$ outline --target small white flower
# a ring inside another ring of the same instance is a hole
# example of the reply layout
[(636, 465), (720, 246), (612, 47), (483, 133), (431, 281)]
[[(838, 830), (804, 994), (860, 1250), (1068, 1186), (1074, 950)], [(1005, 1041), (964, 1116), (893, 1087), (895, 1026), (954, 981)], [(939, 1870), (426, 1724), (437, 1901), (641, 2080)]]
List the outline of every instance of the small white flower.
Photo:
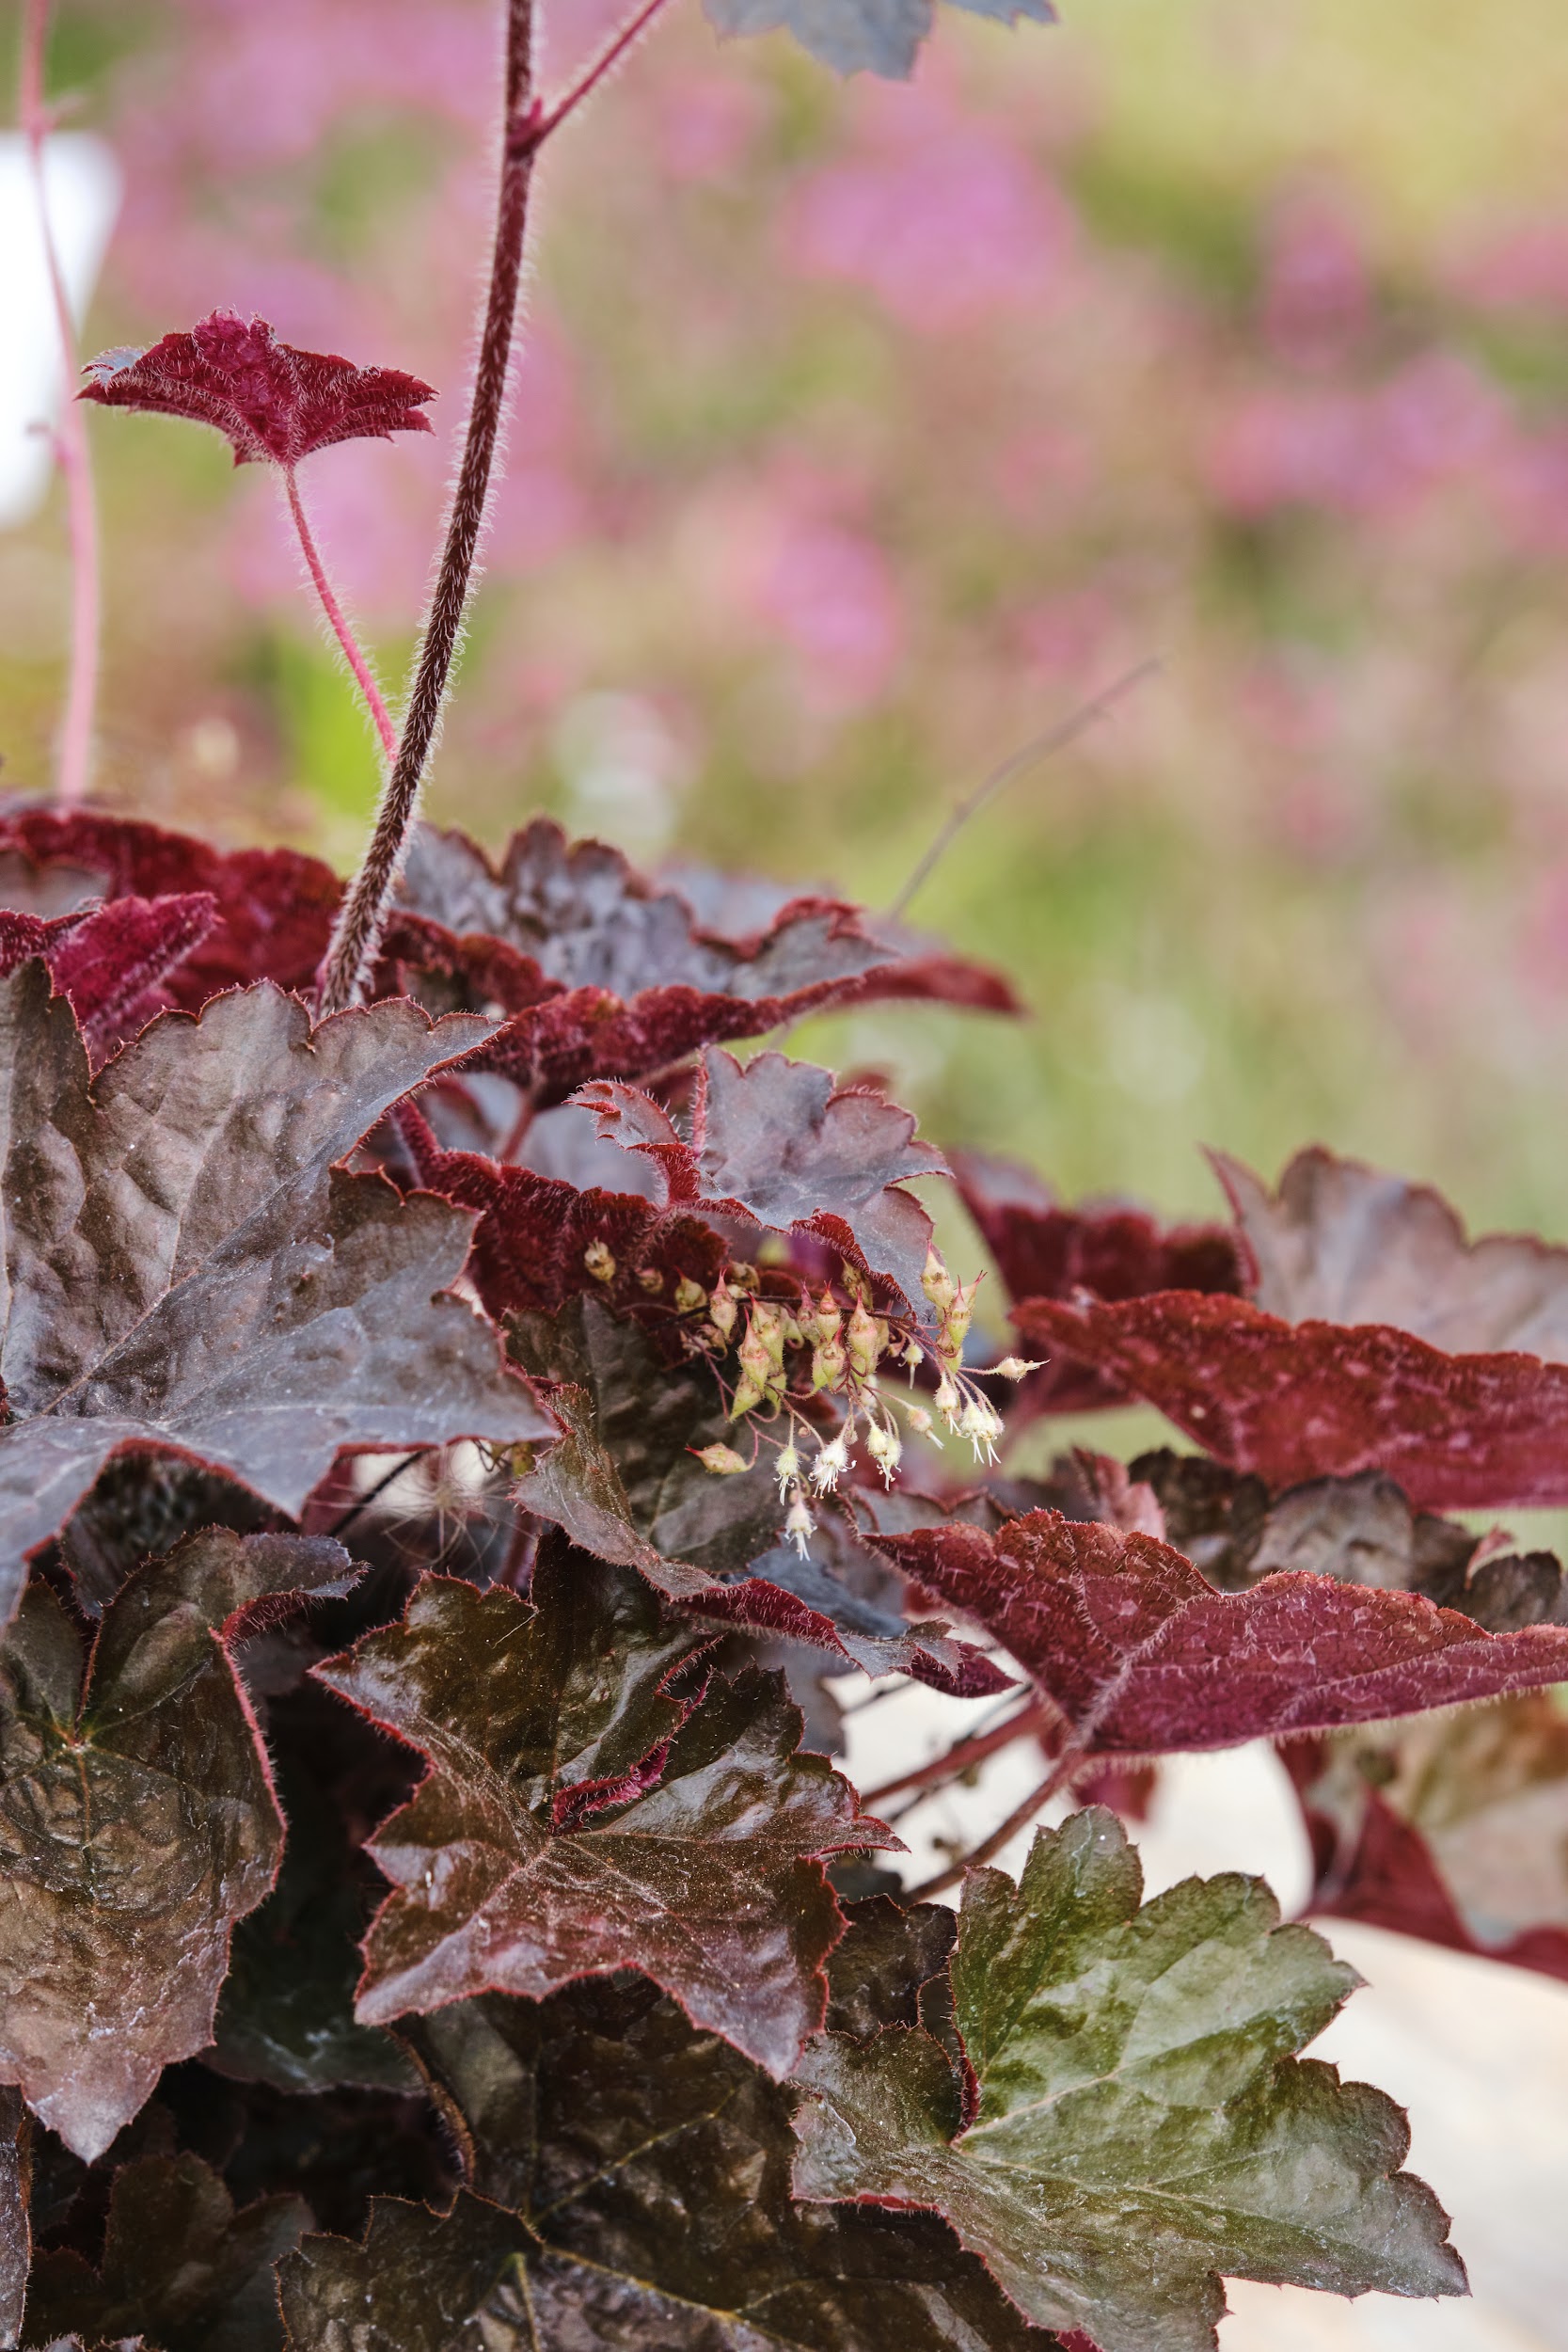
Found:
[(998, 1461), (993, 1439), (1003, 1432), (1004, 1424), (1000, 1417), (986, 1400), (975, 1397), (967, 1402), (957, 1424), (958, 1434), (972, 1441), (976, 1462), (984, 1460), (993, 1465)]
[(798, 1480), (800, 1470), (800, 1458), (792, 1438), (778, 1455), (773, 1471), (778, 1481), (781, 1502), (786, 1501), (790, 1487)]
[(990, 1374), (1014, 1381), (1020, 1380), (1034, 1371), (1043, 1368), (1043, 1360), (1026, 1360), (1014, 1356), (1008, 1356), (988, 1369)]
[(891, 1488), (902, 1452), (901, 1440), (895, 1429), (873, 1421), (868, 1425), (866, 1436), (867, 1449), (880, 1470), (886, 1486)]
[(849, 1462), (848, 1438), (853, 1423), (847, 1423), (832, 1441), (821, 1446), (811, 1465), (810, 1475), (813, 1487), (820, 1495), (835, 1489), (840, 1476), (847, 1470)]
[(903, 1408), (910, 1426), (916, 1435), (928, 1439), (940, 1449), (942, 1443), (941, 1438), (936, 1435), (934, 1422), (931, 1414), (923, 1406), (908, 1403)]
[(814, 1530), (814, 1522), (800, 1490), (798, 1486), (785, 1519), (784, 1530), (786, 1540), (792, 1542), (802, 1559), (809, 1558), (809, 1540)]

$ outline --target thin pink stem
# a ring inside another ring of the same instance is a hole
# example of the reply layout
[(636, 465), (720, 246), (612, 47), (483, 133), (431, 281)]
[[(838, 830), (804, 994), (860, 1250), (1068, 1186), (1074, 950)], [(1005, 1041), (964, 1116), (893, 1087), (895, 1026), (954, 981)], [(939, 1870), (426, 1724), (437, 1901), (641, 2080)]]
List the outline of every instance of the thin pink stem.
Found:
[(289, 506), (304, 558), (325, 612), (372, 718), (388, 759), (396, 759), (399, 739), (375, 677), (333, 590), (313, 536), (298, 487), (295, 469), (291, 465), (283, 469)]
[(67, 488), (68, 527), (72, 570), (71, 616), (67, 691), (58, 758), (56, 787), (61, 805), (73, 808), (85, 799), (90, 782), (98, 682), (102, 600), (98, 520), (85, 415), (71, 396), (78, 373), (78, 354), (70, 306), (48, 211), (45, 146), (50, 123), (44, 101), (44, 65), (49, 20), (49, 0), (25, 0), (19, 80), (19, 115), (29, 155), (64, 375), (62, 415), (54, 441)]

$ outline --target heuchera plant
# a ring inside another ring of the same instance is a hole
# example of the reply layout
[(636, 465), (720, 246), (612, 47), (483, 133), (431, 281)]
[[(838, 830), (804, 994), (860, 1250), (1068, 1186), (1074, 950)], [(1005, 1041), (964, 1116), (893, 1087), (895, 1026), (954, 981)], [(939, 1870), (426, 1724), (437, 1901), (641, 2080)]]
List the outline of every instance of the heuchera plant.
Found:
[[(1464, 2272), (1391, 2102), (1301, 2055), (1356, 1981), (1258, 1882), (1229, 1875), (1142, 1902), (1139, 1862), (1116, 1814), (1088, 1803), (1037, 1836), (1017, 1885), (987, 1863), (1052, 1800), (1172, 1753), (1281, 1739), (1317, 1857), (1314, 1906), (1568, 1978), (1563, 1887), (1568, 1729), (1544, 1691), (1568, 1676), (1568, 1604), (1558, 1562), (1441, 1515), (1568, 1501), (1568, 1250), (1465, 1234), (1435, 1195), (1313, 1151), (1269, 1187), (1220, 1160), (1230, 1220), (1170, 1232), (1135, 1209), (1064, 1207), (1028, 1172), (971, 1157), (951, 1169), (1008, 1291), (1021, 1352), (987, 1363), (912, 1182), (950, 1171), (883, 1093), (773, 1052), (728, 1053), (821, 1007), (911, 996), (1009, 1014), (1006, 983), (847, 904), (693, 874), (678, 891), (536, 819), (499, 856), (413, 821), (470, 583), (500, 429), (532, 174), (543, 144), (656, 13), (653, 0), (560, 102), (536, 98), (529, 0), (510, 0), (492, 287), (448, 530), (405, 711), (393, 724), (309, 537), (298, 469), (336, 440), (427, 427), (428, 385), (289, 344), (227, 312), (90, 368), (85, 400), (200, 420), (278, 472), (316, 586), (388, 751), (383, 807), (352, 884), (294, 850), (230, 851), (95, 810), (10, 802), (0, 815), (0, 1067), (6, 1211), (0, 1538), (0, 2344), (199, 2352), (467, 2352), (467, 2347), (1195, 2352), (1214, 2344), (1225, 2276), (1421, 2296), (1464, 2292)], [(901, 1842), (834, 1767), (828, 1678), (853, 1667), (998, 1703), (996, 1720), (875, 1795), (909, 1809), (1011, 1742), (1038, 1754), (1038, 1785), (966, 1858), (912, 1890), (876, 1861)], [(786, 24), (832, 66), (908, 72), (929, 0), (708, 0), (723, 31)], [(1198, 1450), (1064, 1459), (1047, 1480), (993, 1475), (1009, 1437), (1038, 1416), (1137, 1398), (1158, 1405)], [(983, 14), (1051, 16), (1042, 0), (973, 0)]]

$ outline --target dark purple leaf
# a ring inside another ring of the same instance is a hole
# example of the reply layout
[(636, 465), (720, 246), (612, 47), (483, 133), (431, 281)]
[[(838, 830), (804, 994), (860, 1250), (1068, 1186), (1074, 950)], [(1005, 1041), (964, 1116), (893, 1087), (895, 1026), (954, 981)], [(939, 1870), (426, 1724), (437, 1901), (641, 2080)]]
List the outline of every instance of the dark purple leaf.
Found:
[(841, 1517), (823, 1515), (807, 1561), (782, 1542), (784, 1509), (767, 1453), (745, 1473), (716, 1477), (696, 1458), (702, 1448), (722, 1441), (729, 1430), (723, 1402), (705, 1365), (661, 1368), (645, 1338), (592, 1299), (554, 1318), (526, 1317), (513, 1342), (528, 1370), (554, 1383), (550, 1406), (566, 1434), (516, 1486), (515, 1499), (595, 1556), (640, 1572), (660, 1594), (713, 1620), (824, 1650), (873, 1675), (904, 1672), (956, 1695), (982, 1695), (1006, 1689), (1006, 1678), (968, 1644), (952, 1642), (940, 1625), (914, 1627), (853, 1589), (853, 1555), (865, 1553)]
[(1060, 1349), (1094, 1365), (1131, 1392), (1146, 1398), (1222, 1461), (1282, 1488), (1319, 1477), (1383, 1469), (1395, 1478), (1416, 1504), (1433, 1509), (1483, 1509), (1568, 1502), (1568, 1367), (1521, 1354), (1448, 1356), (1409, 1333), (1378, 1325), (1289, 1324), (1240, 1299), (1170, 1293), (1112, 1306), (1030, 1300), (1016, 1310), (1015, 1320), (1032, 1347)]
[(550, 1434), (522, 1382), (500, 1367), (494, 1332), (449, 1289), (464, 1268), (470, 1219), (430, 1195), (402, 1200), (386, 1180), (331, 1171), (386, 1107), (471, 1041), (482, 1025), (467, 1018), (436, 1025), (405, 1002), (348, 1013), (311, 1031), (304, 1006), (266, 985), (214, 1000), (199, 1019), (163, 1015), (93, 1080), (71, 1010), (35, 962), (0, 984), (0, 1088), (7, 1104), (7, 1318), (0, 1358), (11, 1419), (0, 1435), (0, 1622), (15, 1608), (24, 1561), (56, 1533), (114, 1455), (139, 1447), (193, 1455), (293, 1514), (341, 1447), (439, 1444), (466, 1435), (509, 1444)]
[(361, 368), (337, 356), (305, 351), (277, 341), (268, 322), (219, 310), (187, 332), (172, 332), (146, 351), (106, 353), (83, 372), (91, 377), (78, 397), (106, 406), (157, 412), (214, 425), (230, 441), (237, 464), (269, 461), (289, 468), (326, 446), (357, 437), (388, 437), (399, 431), (430, 432), (433, 428), (421, 406), (436, 395), (434, 388), (396, 369)]
[(214, 928), (217, 904), (209, 892), (146, 899), (131, 897), (47, 918), (26, 914), (0, 913), (0, 976), (8, 975), (29, 955), (42, 956), (56, 989), (71, 999), (96, 1067), (170, 1001), (160, 985)]
[(123, 2166), (114, 2178), (102, 2266), (96, 2271), (73, 2251), (46, 2251), (40, 2256), (28, 2292), (25, 2344), (42, 2346), (68, 2335), (92, 2346), (144, 2341), (163, 2352), (276, 2352), (283, 2341), (274, 2265), (296, 2246), (311, 2217), (297, 2196), (272, 2197), (237, 2211), (221, 2179), (198, 2156), (145, 2156)]
[(1490, 1636), (1468, 1618), (1421, 1597), (1297, 1572), (1267, 1576), (1243, 1593), (1218, 1593), (1186, 1558), (1149, 1537), (1042, 1510), (1006, 1522), (994, 1534), (967, 1522), (870, 1539), (909, 1575), (990, 1631), (1060, 1708), (1069, 1735), (1089, 1753), (1142, 1755), (1227, 1746), (1254, 1738), (1367, 1722), (1568, 1679), (1568, 1628), (1546, 1626)]
[[(755, 34), (786, 27), (808, 53), (844, 75), (866, 70), (885, 77), (903, 79), (911, 73), (922, 43), (931, 32), (935, 20), (934, 0), (705, 0), (705, 14), (722, 35)], [(1013, 25), (1022, 17), (1042, 24), (1057, 21), (1053, 0), (957, 0), (966, 9)]]
[[(953, 1154), (952, 1167), (958, 1190), (994, 1261), (1010, 1299), (1072, 1299), (1085, 1289), (1101, 1300), (1117, 1301), (1164, 1290), (1237, 1293), (1244, 1287), (1243, 1256), (1229, 1229), (1211, 1223), (1164, 1228), (1146, 1211), (1119, 1201), (1089, 1202), (1073, 1209), (1064, 1206), (1037, 1176), (1018, 1163), (976, 1153)], [(1127, 1393), (1107, 1375), (1058, 1352), (1019, 1392), (1019, 1404), (1028, 1410), (1075, 1412), (1124, 1402)]]
[[(819, 1969), (841, 1924), (820, 1859), (897, 1841), (857, 1809), (851, 1789), (819, 1757), (796, 1753), (800, 1722), (773, 1679), (750, 1671), (694, 1698), (674, 1686), (698, 1637), (637, 1581), (568, 1552), (534, 1573), (535, 1610), (498, 1588), (483, 1596), (455, 1581), (429, 1578), (417, 1590), (403, 1625), (367, 1636), (350, 1654), (315, 1670), (322, 1680), (424, 1755), (433, 1768), (411, 1803), (380, 1829), (370, 1850), (396, 1889), (371, 1930), (358, 2015), (378, 2024), (491, 1989), (540, 1996), (577, 1978), (637, 1965), (672, 1994), (690, 2017), (782, 2074), (821, 2018), (827, 1990)], [(670, 1743), (655, 1786), (563, 1835), (555, 1825), (561, 1794), (636, 1771), (665, 1740)]]
[(1227, 2274), (1342, 2293), (1464, 2294), (1465, 2275), (1432, 2192), (1398, 2169), (1409, 2145), (1403, 2116), (1383, 2096), (1294, 2055), (1329, 2022), (1357, 1980), (1309, 1930), (1278, 1924), (1278, 1908), (1262, 1882), (1229, 1874), (1206, 1883), (1191, 1878), (1140, 1909), (1141, 1868), (1114, 1816), (1096, 1808), (1037, 1838), (1020, 1885), (994, 1869), (969, 1874), (952, 1968), (956, 2021), (974, 2074), (973, 2108), (944, 2050), (926, 2032), (893, 2026), (865, 2046), (833, 2034), (814, 2042), (801, 2066), (796, 2193), (832, 2202), (847, 2198), (942, 2213), (1036, 2324), (1085, 2332), (1105, 2352), (1213, 2352)]
[(934, 2217), (799, 2204), (790, 2195), (790, 2096), (715, 2035), (695, 2033), (676, 2007), (643, 1982), (576, 1986), (538, 2006), (494, 1997), (452, 2006), (411, 2026), (411, 2041), (460, 2125), (475, 2189), (522, 2215), (539, 2239), (528, 2280), (541, 2352), (612, 2345), (632, 2352), (882, 2352), (894, 2343), (908, 2352), (1050, 2352), (1051, 2340), (1032, 2329)]
[(16, 2090), (0, 2087), (0, 2345), (14, 2346), (20, 2343), (31, 2252), (25, 2137), (28, 2128), (24, 2104)]
[(915, 1120), (874, 1092), (836, 1089), (831, 1073), (772, 1053), (760, 1054), (743, 1068), (731, 1055), (711, 1048), (702, 1057), (689, 1141), (651, 1096), (626, 1086), (601, 1082), (580, 1095), (598, 1114), (601, 1130), (628, 1150), (643, 1153), (661, 1171), (668, 1206), (708, 1209), (779, 1232), (813, 1234), (868, 1275), (882, 1277), (917, 1306), (932, 1230), (927, 1212), (901, 1185), (906, 1180), (944, 1170), (941, 1155), (914, 1142)]
[(1525, 1235), (1489, 1235), (1470, 1243), (1456, 1214), (1438, 1193), (1316, 1148), (1295, 1155), (1273, 1194), (1252, 1172), (1224, 1153), (1212, 1155), (1237, 1216), (1241, 1239), (1254, 1264), (1248, 1289), (1257, 1305), (1285, 1321), (1392, 1326), (1449, 1353), (1523, 1352), (1556, 1361), (1568, 1360), (1568, 1250)]
[(392, 2199), (375, 2199), (363, 2248), (333, 2236), (310, 2236), (278, 2266), (286, 2352), (545, 2352), (533, 2323), (524, 2265), (535, 2243), (521, 2219), (464, 2191), (447, 2216)]
[(163, 2066), (208, 2043), (234, 1922), (262, 1900), (277, 1869), (283, 1832), (252, 1717), (234, 1673), (228, 1646), (257, 1604), (341, 1585), (353, 1572), (341, 1547), (323, 1539), (208, 1532), (136, 1573), (110, 1607), (87, 1661), (78, 1632), (47, 1584), (33, 1584), (0, 1655), (0, 2079), (18, 2083), (30, 2106), (78, 2153), (94, 2159), (149, 2095)]

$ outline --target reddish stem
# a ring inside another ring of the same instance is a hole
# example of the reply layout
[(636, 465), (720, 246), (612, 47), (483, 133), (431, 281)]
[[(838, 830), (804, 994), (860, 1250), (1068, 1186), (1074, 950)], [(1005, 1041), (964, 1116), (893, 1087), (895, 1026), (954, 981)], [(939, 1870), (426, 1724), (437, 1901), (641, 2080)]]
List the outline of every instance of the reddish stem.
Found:
[(1081, 1735), (1069, 1742), (1037, 1787), (991, 1833), (974, 1849), (912, 1889), (907, 1890), (902, 1900), (910, 1904), (928, 1899), (958, 1883), (970, 1869), (988, 1862), (1021, 1830), (1029, 1824), (1083, 1763), (1086, 1739)]
[(309, 574), (326, 616), (372, 716), (388, 758), (397, 757), (398, 736), (372, 672), (332, 588), (309, 523), (293, 465), (282, 469), (290, 511)]
[(323, 1016), (361, 1001), (372, 972), (404, 857), (460, 633), (485, 514), (505, 397), (527, 228), (533, 163), (544, 141), (603, 79), (654, 17), (664, 0), (648, 0), (571, 92), (547, 110), (533, 98), (533, 0), (508, 0), (501, 171), (486, 310), (461, 464), (434, 594), (426, 618), (397, 755), (384, 787), (371, 843), (347, 893), (322, 970), (318, 996)]
[(871, 1808), (908, 1788), (929, 1788), (948, 1778), (954, 1778), (1009, 1745), (1018, 1739), (1040, 1728), (1054, 1711), (1032, 1700), (989, 1730), (958, 1742), (938, 1756), (863, 1793), (862, 1803)]
[(102, 600), (98, 521), (85, 415), (71, 395), (79, 370), (75, 333), (48, 211), (45, 147), (50, 123), (44, 101), (44, 66), (49, 19), (49, 0), (25, 0), (19, 79), (19, 116), (29, 156), (64, 374), (62, 415), (55, 436), (55, 452), (66, 483), (72, 574), (71, 637), (66, 701), (55, 786), (61, 805), (73, 808), (85, 799), (90, 779), (98, 678)]

